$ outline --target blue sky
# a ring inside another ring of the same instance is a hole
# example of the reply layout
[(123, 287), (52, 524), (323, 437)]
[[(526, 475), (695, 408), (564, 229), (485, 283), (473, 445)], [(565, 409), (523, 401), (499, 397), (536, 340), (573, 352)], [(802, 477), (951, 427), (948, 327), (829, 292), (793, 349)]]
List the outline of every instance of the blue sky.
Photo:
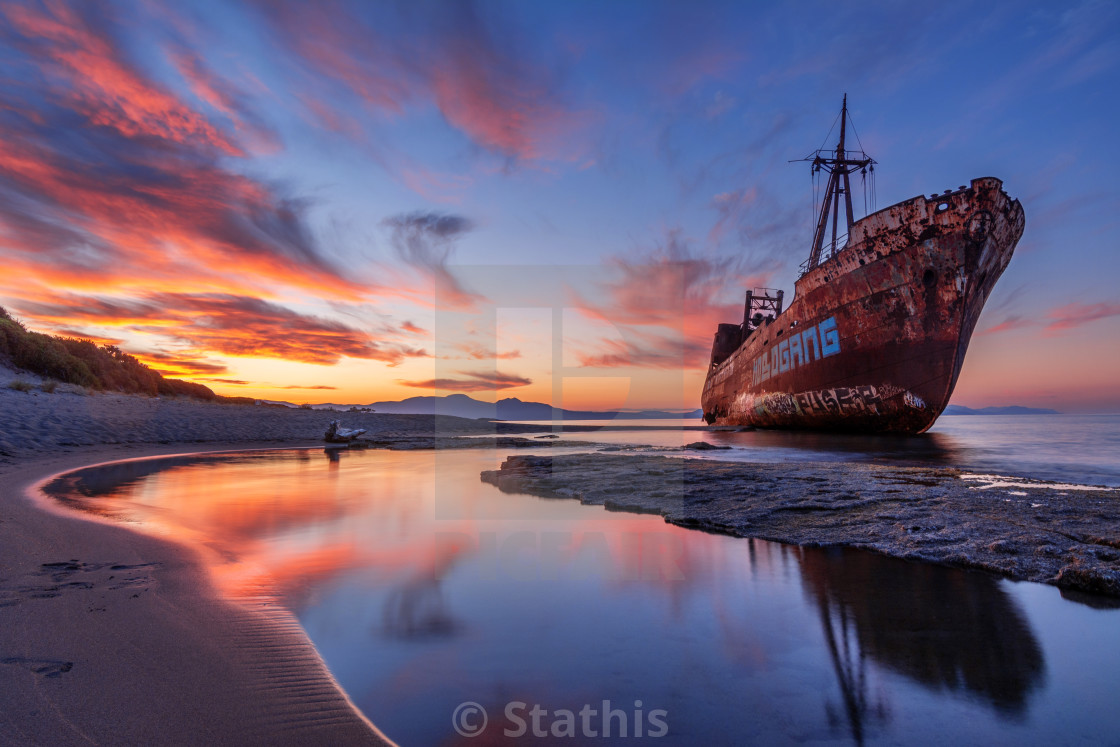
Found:
[[(1120, 408), (1120, 334), (1117, 115), (1120, 7), (1113, 3), (590, 3), (10, 3), (0, 15), (9, 78), (0, 83), (0, 122), (9, 145), (0, 156), (0, 254), (11, 271), (0, 283), (0, 302), (37, 329), (117, 341), (143, 359), (231, 394), (315, 401), (396, 400), (440, 381), (485, 398), (550, 399), (554, 362), (526, 354), (539, 339), (477, 340), (465, 319), (508, 302), (473, 292), (459, 281), (480, 266), (584, 267), (579, 295), (597, 310), (565, 328), (565, 344), (580, 348), (588, 377), (630, 379), (605, 400), (589, 386), (565, 405), (694, 407), (715, 323), (735, 320), (743, 288), (758, 282), (791, 289), (813, 229), (808, 164), (789, 163), (822, 145), (846, 92), (861, 144), (877, 161), (878, 207), (996, 175), (1026, 210), (1027, 230), (981, 321), (953, 401), (976, 405), (1014, 403), (1087, 410)], [(451, 327), (434, 328), (442, 312), (468, 313)], [(641, 291), (672, 285), (661, 305)], [(672, 392), (654, 387), (674, 366)], [(520, 356), (477, 357), (505, 346)]]

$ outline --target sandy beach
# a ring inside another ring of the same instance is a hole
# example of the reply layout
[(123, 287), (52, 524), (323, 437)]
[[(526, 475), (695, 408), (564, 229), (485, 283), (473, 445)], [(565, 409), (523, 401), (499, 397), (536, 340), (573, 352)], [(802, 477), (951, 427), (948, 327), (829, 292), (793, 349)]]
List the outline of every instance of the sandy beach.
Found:
[[(171, 444), (271, 442), (281, 445), (297, 441), (321, 443), (326, 426), (332, 419), (340, 419), (346, 427), (366, 429), (368, 439), (399, 439), (541, 431), (539, 427), (496, 424), (454, 417), (357, 413), (222, 404), (175, 398), (159, 398), (105, 393), (86, 394), (76, 387), (62, 384), (52, 395), (39, 390), (40, 380), (33, 375), (17, 374), (0, 366), (0, 462), (41, 457), (46, 450), (56, 455), (60, 449), (117, 444)], [(26, 393), (8, 389), (9, 382), (19, 379), (36, 387)]]
[(251, 446), (247, 443), (210, 443), (204, 446), (95, 446), (0, 464), (0, 626), (5, 632), (0, 657), (0, 742), (7, 744), (216, 743), (388, 743), (378, 731), (351, 706), (292, 617), (283, 610), (218, 599), (196, 554), (189, 548), (152, 538), (128, 529), (65, 514), (35, 502), (27, 495), (42, 478), (91, 463), (130, 457)]
[[(291, 615), (270, 605), (219, 600), (194, 550), (66, 511), (34, 498), (36, 483), (58, 473), (99, 462), (173, 453), (320, 444), (324, 425), (332, 413), (239, 406), (105, 394), (18, 392), (5, 387), (16, 375), (5, 369), (0, 396), (0, 629), (5, 630), (0, 656), (0, 742), (5, 744), (174, 743), (387, 743), (383, 736), (352, 707)], [(432, 436), (434, 419), (426, 416), (361, 416), (344, 419), (381, 435)], [(440, 433), (486, 432), (486, 424), (438, 418)]]

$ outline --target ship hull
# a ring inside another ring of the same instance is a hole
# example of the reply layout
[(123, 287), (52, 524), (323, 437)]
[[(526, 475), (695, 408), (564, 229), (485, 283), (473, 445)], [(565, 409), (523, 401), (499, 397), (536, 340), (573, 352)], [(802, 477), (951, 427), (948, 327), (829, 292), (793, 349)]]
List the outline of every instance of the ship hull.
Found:
[(852, 226), (847, 247), (797, 280), (794, 302), (771, 323), (752, 331), (728, 357), (711, 365), (703, 390), (702, 405), (706, 421), (716, 424), (863, 432), (921, 433), (930, 427), (948, 404), (980, 313), (994, 285), (1006, 267), (1025, 225), (1021, 205), (1003, 192), (998, 178), (975, 179), (970, 187), (930, 199), (918, 197), (872, 214)]

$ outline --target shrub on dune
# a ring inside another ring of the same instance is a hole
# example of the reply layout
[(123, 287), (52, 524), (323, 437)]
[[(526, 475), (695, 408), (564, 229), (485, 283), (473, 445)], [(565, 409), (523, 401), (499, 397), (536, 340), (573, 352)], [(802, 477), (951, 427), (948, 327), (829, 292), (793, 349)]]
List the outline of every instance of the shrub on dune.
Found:
[(99, 346), (90, 340), (57, 337), (31, 331), (0, 306), (0, 361), (7, 360), (15, 367), (56, 380), (43, 386), (43, 391), (53, 391), (59, 381), (92, 389), (145, 394), (152, 396), (184, 396), (207, 400), (223, 399), (202, 384), (166, 378), (115, 346)]

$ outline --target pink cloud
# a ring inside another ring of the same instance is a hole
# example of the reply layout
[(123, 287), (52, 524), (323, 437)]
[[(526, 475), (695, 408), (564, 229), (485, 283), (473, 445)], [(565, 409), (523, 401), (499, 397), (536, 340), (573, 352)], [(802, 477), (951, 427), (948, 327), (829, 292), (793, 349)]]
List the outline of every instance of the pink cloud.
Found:
[(1070, 329), (1102, 319), (1116, 316), (1120, 316), (1120, 303), (1103, 302), (1092, 304), (1073, 303), (1051, 309), (1047, 314), (1048, 323), (1045, 328), (1046, 333), (1055, 333)]
[(666, 369), (696, 368), (696, 361), (706, 356), (709, 350), (707, 339), (693, 340), (683, 337), (629, 338), (625, 341), (613, 340), (602, 340), (593, 344), (591, 350), (577, 352), (577, 358), (581, 366), (607, 368), (628, 367)]
[(569, 110), (558, 102), (544, 84), (525, 74), (523, 62), (501, 58), (487, 37), (466, 35), (445, 45), (445, 56), (427, 69), (425, 73), (438, 106), (449, 123), (461, 130), (482, 146), (507, 156), (528, 160), (570, 158), (565, 152), (569, 136), (587, 126), (590, 120), (588, 113)]
[(409, 387), (453, 391), (486, 391), (526, 386), (532, 383), (531, 379), (516, 375), (497, 372), (481, 372), (459, 371), (458, 375), (466, 377), (462, 379), (448, 378), (438, 378), (420, 381), (398, 380), (401, 385)]
[(1049, 309), (1043, 318), (1024, 317), (1020, 315), (1011, 315), (999, 323), (979, 331), (977, 335), (988, 335), (1044, 325), (1044, 334), (1053, 335), (1088, 324), (1101, 319), (1120, 316), (1120, 303), (1103, 302), (1091, 304), (1085, 304), (1076, 302)]
[(718, 256), (699, 251), (678, 230), (668, 231), (664, 241), (651, 251), (637, 256), (615, 256), (608, 260), (613, 271), (602, 287), (605, 301), (576, 296), (571, 303), (586, 315), (607, 321), (625, 338), (573, 342), (582, 349), (576, 354), (582, 365), (600, 367), (634, 366), (660, 368), (684, 367), (691, 369), (705, 366), (711, 337), (718, 322), (740, 320), (742, 312), (742, 294), (744, 287), (766, 286), (773, 272), (764, 266), (753, 266), (741, 257)]
[[(281, 286), (356, 300), (371, 288), (331, 265), (305, 221), (306, 203), (274, 185), (234, 172), (223, 159), (245, 153), (232, 134), (219, 127), (128, 59), (111, 32), (117, 28), (110, 6), (55, 2), (45, 6), (4, 6), (0, 12), (9, 20), (3, 39), (23, 55), (16, 58), (22, 75), (45, 82), (41, 89), (9, 82), (4, 89), (14, 115), (0, 118), (0, 228), (7, 272), (0, 276), (0, 291), (18, 296), (36, 282), (49, 288), (111, 292), (133, 288), (262, 294)], [(172, 54), (198, 97), (254, 138), (263, 132), (239, 104), (237, 91), (189, 53)]]
[(738, 226), (749, 209), (758, 199), (758, 191), (756, 187), (717, 194), (712, 198), (712, 205), (718, 216), (717, 221), (709, 231), (708, 240), (710, 244), (719, 244), (725, 237), (729, 229)]
[(3, 11), (20, 37), (20, 46), (38, 56), (52, 75), (48, 78), (62, 84), (52, 86), (53, 95), (69, 100), (71, 106), (85, 114), (93, 124), (113, 128), (126, 137), (148, 136), (175, 142), (209, 146), (231, 155), (241, 155), (242, 151), (228, 136), (169, 92), (136, 72), (123, 58), (109, 39), (93, 29), (77, 10), (62, 3), (52, 3), (40, 12), (24, 6), (8, 5)]
[(223, 114), (232, 122), (237, 130), (249, 138), (259, 152), (271, 153), (280, 149), (281, 145), (278, 137), (273, 131), (262, 124), (243, 103), (245, 94), (226, 79), (216, 74), (205, 64), (200, 55), (188, 47), (181, 46), (170, 50), (169, 55), (178, 70), (188, 84), (191, 90), (199, 99)]
[(462, 193), (474, 184), (474, 180), (471, 176), (435, 172), (414, 164), (401, 170), (400, 177), (405, 185), (423, 197), (433, 202), (457, 204), (462, 201)]
[(476, 360), (508, 360), (520, 358), (522, 357), (521, 351), (516, 350), (500, 353), (493, 349), (481, 345), (469, 343), (455, 345), (455, 349), (464, 353), (468, 358)]
[(988, 335), (997, 334), (1023, 328), (1038, 326), (1040, 323), (1037, 319), (1026, 318), (1016, 315), (1008, 317), (1003, 321), (995, 325), (988, 327), (977, 332), (978, 335)]
[[(314, 73), (343, 86), (375, 110), (391, 116), (401, 115), (409, 108), (434, 105), (446, 121), (484, 149), (518, 161), (581, 160), (587, 156), (579, 144), (596, 117), (592, 113), (569, 107), (558, 93), (555, 77), (532, 61), (507, 49), (499, 36), (488, 28), (468, 3), (453, 3), (428, 16), (395, 16), (377, 24), (363, 17), (363, 6), (349, 7), (336, 3), (314, 5), (274, 2), (260, 7), (281, 40)], [(422, 174), (410, 173), (411, 186), (430, 189)], [(328, 124), (336, 118), (319, 116)]]
[[(226, 355), (274, 358), (323, 365), (334, 365), (343, 357), (380, 361), (394, 367), (409, 358), (430, 356), (424, 350), (375, 338), (370, 332), (334, 320), (306, 314), (254, 297), (217, 294), (154, 293), (127, 299), (109, 299), (92, 296), (58, 295), (20, 303), (19, 308), (34, 317), (58, 323), (108, 324), (156, 334), (200, 351), (211, 351)], [(181, 373), (224, 373), (226, 367), (203, 361), (200, 355), (169, 354), (156, 352), (136, 355), (155, 366), (172, 369)]]
[(355, 141), (361, 141), (366, 137), (361, 124), (358, 120), (334, 108), (318, 97), (306, 93), (296, 95), (304, 109), (314, 115), (312, 121), (331, 132), (345, 135)]

